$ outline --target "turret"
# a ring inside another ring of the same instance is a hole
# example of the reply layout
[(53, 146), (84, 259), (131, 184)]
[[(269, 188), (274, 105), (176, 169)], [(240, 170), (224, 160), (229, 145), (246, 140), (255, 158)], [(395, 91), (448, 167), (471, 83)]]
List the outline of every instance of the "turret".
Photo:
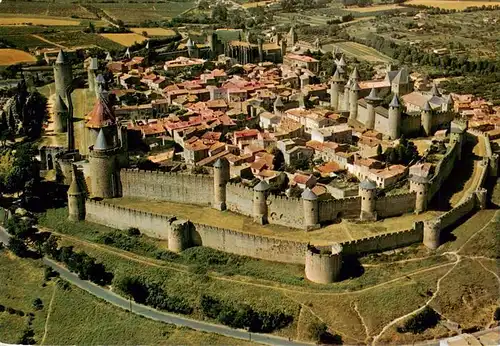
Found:
[(350, 90), (352, 81), (350, 80), (348, 80), (344, 87), (343, 98), (343, 103), (342, 110), (345, 111), (349, 111), (350, 109)]
[(196, 46), (192, 40), (190, 39), (192, 38), (188, 38), (188, 40), (186, 44), (186, 47), (188, 51), (188, 56), (191, 57), (196, 57), (196, 51), (195, 53), (196, 47)]
[(309, 86), (310, 79), (309, 75), (305, 74), (303, 74), (299, 77), (300, 81), (300, 87), (302, 91), (308, 84)]
[(117, 197), (121, 194), (119, 175), (119, 171), (116, 158), (119, 148), (110, 143), (106, 137), (103, 129), (101, 127), (95, 143), (90, 149), (90, 167), (91, 191), (92, 197), (103, 198), (110, 198)]
[(78, 221), (85, 220), (86, 211), (85, 206), (85, 189), (82, 188), (77, 169), (76, 165), (72, 165), (72, 181), (69, 188), (67, 192), (68, 198), (68, 219), (72, 221)]
[(355, 120), (357, 119), (358, 111), (358, 107), (359, 91), (361, 90), (358, 83), (354, 78), (351, 85), (351, 87), (349, 97), (350, 97), (349, 104), (349, 119), (351, 120)]
[(339, 105), (339, 100), (340, 86), (344, 79), (340, 76), (338, 68), (337, 68), (334, 74), (330, 83), (330, 105), (334, 110), (338, 110), (340, 108)]
[(55, 133), (62, 133), (66, 131), (67, 125), (68, 109), (61, 96), (55, 94), (55, 101), (54, 106), (52, 111), (53, 115), (53, 129)]
[(293, 46), (295, 46), (298, 40), (298, 37), (295, 31), (294, 26), (292, 26), (288, 34), (287, 40), (293, 48)]
[(253, 217), (255, 222), (262, 224), (267, 224), (268, 222), (267, 193), (270, 187), (266, 181), (262, 180), (254, 187), (253, 202)]
[(379, 105), (382, 100), (382, 98), (378, 97), (374, 88), (372, 88), (370, 93), (366, 98), (365, 96), (365, 100), (367, 103), (367, 120), (365, 126), (369, 129), (374, 129), (375, 125), (375, 108)]
[(263, 43), (263, 42), (262, 38), (258, 38), (258, 47), (259, 61), (262, 62), (264, 61)]
[(427, 248), (432, 249), (437, 249), (440, 245), (441, 222), (439, 218), (424, 221), (423, 234), (423, 243)]
[(72, 67), (70, 62), (65, 53), (61, 49), (54, 64), (54, 79), (55, 83), (56, 95), (60, 96), (63, 100), (67, 101), (66, 98), (66, 90), (71, 86), (73, 78), (72, 73)]
[(341, 244), (334, 243), (330, 249), (321, 251), (313, 246), (309, 246), (306, 250), (305, 271), (305, 275), (307, 279), (313, 282), (323, 284), (328, 284), (339, 280), (342, 266), (342, 252), (343, 248)]
[(432, 135), (432, 108), (429, 102), (427, 100), (421, 112), (421, 121), (425, 136), (429, 137), (430, 136)]
[(409, 177), (410, 185), (410, 192), (415, 192), (416, 196), (416, 201), (414, 213), (418, 214), (427, 211), (428, 194), (429, 182), (427, 178), (421, 176), (413, 175)]
[(226, 210), (226, 185), (229, 180), (229, 164), (226, 158), (219, 158), (215, 163), (213, 167), (214, 169), (214, 203), (213, 208), (220, 210)]
[(306, 231), (314, 230), (315, 229), (320, 228), (319, 219), (318, 198), (314, 192), (307, 187), (303, 192), (301, 196), (303, 201), (304, 215), (304, 226)]
[(102, 74), (100, 74), (96, 77), (95, 82), (95, 91), (96, 95), (98, 98), (101, 97), (101, 93), (102, 95), (106, 88), (106, 82)]
[(107, 54), (105, 60), (108, 64), (109, 63), (113, 61), (113, 59), (110, 53), (111, 52), (107, 52)]
[(355, 66), (351, 74), (350, 78), (353, 82), (354, 81), (358, 82), (360, 80), (360, 76), (356, 66)]
[(400, 137), (400, 130), (401, 118), (400, 105), (396, 94), (393, 98), (389, 105), (388, 118), (389, 129), (388, 130), (389, 137), (394, 140)]
[(375, 207), (376, 203), (376, 185), (373, 181), (369, 180), (363, 180), (359, 185), (359, 195), (361, 198), (361, 208), (360, 219), (363, 221), (369, 220), (372, 221), (377, 219), (377, 215)]
[(90, 91), (95, 91), (96, 89), (96, 75), (98, 68), (98, 62), (97, 58), (92, 58), (91, 56), (89, 65), (87, 70), (88, 74), (88, 86)]
[(126, 59), (131, 59), (131, 53), (129, 48), (127, 48), (125, 52), (124, 57)]
[(451, 122), (450, 127), (450, 142), (457, 142), (458, 144), (458, 151), (457, 156), (459, 160), (461, 159), (463, 143), (464, 143), (464, 132), (467, 130), (468, 124), (467, 122), (463, 122), (455, 120)]
[(287, 42), (285, 38), (284, 38), (282, 39), (278, 42), (280, 42), (281, 54), (281, 58), (283, 59), (285, 57), (287, 49)]

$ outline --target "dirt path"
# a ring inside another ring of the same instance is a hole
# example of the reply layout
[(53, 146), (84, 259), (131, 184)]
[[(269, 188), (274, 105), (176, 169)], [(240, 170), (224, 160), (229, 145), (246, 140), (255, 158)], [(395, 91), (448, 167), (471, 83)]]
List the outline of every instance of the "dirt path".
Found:
[(39, 35), (34, 34), (30, 35), (38, 39), (50, 44), (58, 47), (62, 49), (67, 49), (67, 47), (61, 45), (53, 42), (44, 38), (45, 37), (40, 36), (40, 35)]
[(360, 322), (364, 328), (365, 330), (366, 337), (364, 341), (366, 343), (368, 343), (371, 337), (370, 338), (370, 333), (368, 327), (363, 318), (358, 308), (356, 303), (353, 303), (353, 308), (354, 310), (357, 314), (360, 320)]
[(44, 334), (42, 339), (40, 343), (42, 345), (44, 344), (48, 331), (50, 315), (51, 315), (53, 302), (54, 301), (57, 288), (57, 286), (55, 283), (51, 299), (48, 307), (48, 311), (45, 323), (44, 330)]

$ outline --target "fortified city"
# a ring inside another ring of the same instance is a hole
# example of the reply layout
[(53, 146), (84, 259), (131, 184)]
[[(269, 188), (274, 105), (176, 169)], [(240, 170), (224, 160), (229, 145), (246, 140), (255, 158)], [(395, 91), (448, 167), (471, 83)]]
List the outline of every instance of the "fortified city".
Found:
[(0, 344), (101, 345), (173, 344), (186, 345), (299, 345), (322, 344), (369, 345), (500, 345), (500, 176), (500, 2), (437, 0), (316, 0), (308, 3), (295, 0), (203, 0), (133, 1), (3, 0), (0, 9)]

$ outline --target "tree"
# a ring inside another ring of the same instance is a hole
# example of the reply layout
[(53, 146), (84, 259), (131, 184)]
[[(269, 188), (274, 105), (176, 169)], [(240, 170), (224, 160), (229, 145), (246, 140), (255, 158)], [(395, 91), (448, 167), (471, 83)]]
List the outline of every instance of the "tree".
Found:
[(209, 2), (206, 0), (200, 0), (198, 3), (198, 9), (204, 11), (204, 10), (208, 10), (210, 6)]
[(228, 19), (228, 12), (227, 7), (221, 4), (217, 4), (217, 5), (213, 7), (211, 14), (212, 19), (213, 19), (220, 22), (226, 22)]
[(381, 156), (383, 152), (381, 144), (378, 144), (377, 147), (377, 156), (379, 157)]
[(35, 310), (39, 310), (43, 309), (43, 303), (41, 299), (39, 298), (35, 298), (33, 301), (32, 305)]
[(419, 312), (404, 323), (403, 327), (398, 327), (397, 330), (400, 333), (405, 333), (410, 332), (414, 334), (422, 333), (424, 331), (429, 328), (432, 328), (437, 325), (441, 317), (437, 312), (427, 305), (423, 310)]
[(22, 240), (17, 237), (14, 236), (9, 239), (9, 242), (8, 249), (13, 252), (16, 256), (21, 257), (25, 257), (27, 256), (29, 252), (27, 247), (23, 240)]

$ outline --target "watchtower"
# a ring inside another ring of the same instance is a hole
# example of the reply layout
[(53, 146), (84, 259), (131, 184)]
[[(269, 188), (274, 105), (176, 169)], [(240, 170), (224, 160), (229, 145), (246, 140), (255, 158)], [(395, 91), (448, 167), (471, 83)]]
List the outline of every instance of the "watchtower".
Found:
[(359, 186), (359, 195), (361, 198), (361, 209), (360, 218), (362, 221), (373, 220), (377, 220), (377, 214), (375, 209), (376, 197), (376, 184), (372, 181), (367, 179), (361, 182)]
[(226, 210), (226, 185), (229, 180), (229, 164), (226, 158), (219, 158), (214, 164), (214, 203), (213, 207), (218, 210)]
[(105, 198), (111, 198), (118, 197), (121, 191), (119, 177), (119, 171), (117, 163), (117, 155), (120, 148), (109, 143), (102, 128), (101, 127), (95, 143), (90, 149), (90, 167), (91, 191), (92, 197)]
[(267, 197), (267, 193), (270, 186), (265, 180), (261, 180), (254, 188), (253, 201), (253, 217), (255, 222), (262, 224), (268, 224), (268, 214)]
[(67, 127), (68, 109), (64, 101), (60, 96), (56, 94), (55, 97), (55, 101), (54, 106), (52, 111), (53, 115), (53, 131), (56, 133), (62, 133), (66, 131)]
[(342, 262), (342, 244), (334, 243), (329, 250), (321, 251), (312, 246), (308, 246), (306, 250), (305, 271), (306, 278), (311, 281), (317, 283), (326, 284), (338, 281), (341, 272)]
[(368, 116), (366, 124), (365, 124), (368, 129), (374, 129), (375, 123), (375, 108), (379, 105), (382, 100), (379, 96), (378, 97), (374, 88), (372, 88), (369, 95), (365, 98), (366, 103), (367, 101), (367, 110)]
[(338, 110), (339, 108), (339, 100), (340, 86), (344, 79), (340, 76), (338, 68), (337, 68), (334, 74), (330, 83), (330, 105), (334, 110)]
[(427, 136), (427, 137), (432, 135), (432, 115), (433, 111), (431, 106), (429, 102), (427, 100), (421, 112), (421, 121), (425, 136)]
[(72, 165), (72, 181), (69, 188), (67, 192), (68, 198), (68, 219), (72, 221), (76, 221), (85, 220), (86, 211), (85, 206), (85, 189), (82, 188), (77, 169), (76, 165)]
[(357, 81), (353, 80), (351, 83), (350, 95), (348, 96), (350, 97), (349, 104), (350, 105), (349, 112), (349, 119), (352, 120), (356, 120), (358, 115), (358, 109), (359, 91), (361, 90)]
[(87, 69), (88, 79), (88, 86), (89, 90), (95, 92), (96, 90), (96, 81), (98, 66), (98, 59), (96, 58), (92, 58), (91, 56), (89, 63), (89, 65)]
[(400, 109), (400, 105), (396, 94), (394, 94), (393, 98), (389, 106), (388, 117), (388, 121), (389, 125), (388, 132), (390, 139), (394, 140), (400, 137), (401, 115)]
[(73, 78), (72, 73), (72, 67), (70, 62), (63, 50), (60, 50), (53, 67), (54, 73), (54, 79), (55, 83), (56, 95), (67, 101), (66, 98), (66, 90), (71, 86)]
[(423, 236), (423, 243), (427, 248), (432, 249), (437, 249), (440, 245), (441, 222), (439, 218), (431, 220), (424, 221)]
[(412, 175), (409, 177), (410, 185), (410, 192), (415, 192), (416, 196), (415, 213), (419, 214), (427, 210), (428, 194), (429, 183), (428, 178), (416, 175)]
[(303, 192), (301, 196), (303, 200), (304, 216), (304, 224), (306, 231), (312, 230), (316, 229), (320, 227), (319, 221), (318, 198), (316, 194), (310, 189), (306, 188)]

